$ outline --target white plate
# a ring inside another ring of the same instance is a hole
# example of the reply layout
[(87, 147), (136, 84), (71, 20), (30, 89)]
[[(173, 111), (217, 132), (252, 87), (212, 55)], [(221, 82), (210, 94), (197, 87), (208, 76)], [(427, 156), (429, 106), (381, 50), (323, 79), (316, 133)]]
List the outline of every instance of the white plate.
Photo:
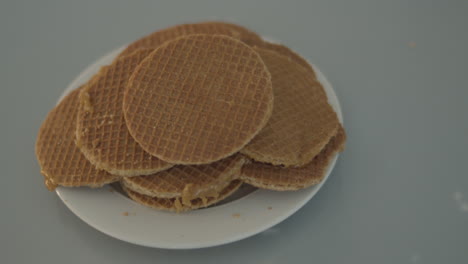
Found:
[[(58, 187), (56, 192), (69, 209), (91, 226), (108, 235), (127, 242), (150, 247), (174, 249), (204, 248), (229, 243), (246, 238), (261, 232), (279, 223), (297, 211), (317, 193), (329, 176), (336, 162), (338, 154), (332, 161), (327, 171), (324, 180), (318, 185), (298, 191), (290, 192), (279, 192), (264, 190), (256, 190), (237, 200), (214, 207), (179, 214), (156, 210), (139, 205), (120, 193), (112, 190), (110, 186), (98, 189), (84, 188), (70, 188)], [(61, 98), (71, 91), (87, 81), (101, 66), (109, 64), (122, 49), (117, 49), (98, 60), (83, 71), (67, 88)], [(326, 90), (330, 103), (338, 114), (340, 121), (342, 121), (342, 115), (339, 102), (331, 85), (318, 68), (313, 66), (318, 78)]]

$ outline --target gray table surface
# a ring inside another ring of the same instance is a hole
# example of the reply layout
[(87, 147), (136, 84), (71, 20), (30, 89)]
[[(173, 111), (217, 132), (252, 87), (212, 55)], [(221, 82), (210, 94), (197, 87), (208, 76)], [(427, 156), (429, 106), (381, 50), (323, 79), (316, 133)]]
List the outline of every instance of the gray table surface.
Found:
[[(1, 56), (0, 70), (1, 90), (1, 144), (0, 155), (2, 174), (0, 233), (0, 253), (3, 263), (187, 263), (215, 263), (223, 259), (226, 263), (433, 263), (468, 263), (468, 174), (466, 170), (468, 142), (468, 50), (468, 1), (363, 1), (254, 1), (246, 0), (224, 1), (4, 1), (0, 2)], [(55, 194), (45, 190), (34, 154), (34, 144), (37, 131), (42, 121), (68, 83), (86, 66), (105, 53), (156, 29), (183, 22), (210, 19), (219, 18), (236, 21), (258, 32), (281, 40), (318, 65), (331, 81), (341, 101), (348, 137), (347, 148), (326, 185), (304, 208), (271, 230), (239, 242), (208, 249), (175, 251), (146, 248), (116, 240), (93, 229), (68, 210)]]

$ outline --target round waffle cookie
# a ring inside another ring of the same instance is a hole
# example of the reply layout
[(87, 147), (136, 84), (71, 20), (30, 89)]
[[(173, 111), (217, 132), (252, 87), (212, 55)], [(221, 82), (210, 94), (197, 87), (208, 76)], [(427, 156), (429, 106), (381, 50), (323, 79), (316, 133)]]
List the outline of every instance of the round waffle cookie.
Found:
[(140, 39), (132, 43), (122, 51), (119, 57), (127, 55), (140, 48), (150, 48), (155, 49), (165, 42), (183, 36), (194, 34), (207, 34), (224, 35), (232, 37), (242, 41), (248, 44), (257, 43), (262, 41), (260, 37), (255, 33), (241, 26), (224, 22), (202, 22), (204, 23), (182, 24), (171, 27), (155, 32)]
[(93, 79), (93, 81), (82, 90), (80, 96), (80, 103), (77, 121), (76, 136), (77, 144), (88, 160), (98, 168), (105, 170), (112, 174), (124, 176), (149, 175), (173, 166), (145, 152), (131, 136), (127, 128), (122, 110), (122, 105), (124, 89), (133, 70), (145, 57), (151, 53), (152, 49), (141, 49), (115, 61), (109, 66), (104, 67)]
[(129, 189), (139, 193), (153, 197), (164, 198), (170, 198), (181, 197), (184, 204), (197, 197), (208, 195), (223, 189), (234, 179), (239, 177), (241, 168), (246, 159), (240, 154), (235, 155), (210, 164), (200, 165), (178, 165), (167, 170), (149, 176), (129, 177), (122, 179), (121, 183)]
[(258, 162), (247, 163), (242, 169), (241, 178), (243, 181), (256, 187), (267, 189), (282, 191), (291, 190), (296, 190), (308, 187), (320, 183), (324, 177), (329, 164), (336, 153), (343, 150), (345, 143), (346, 137), (344, 129), (340, 127), (335, 135), (321, 152), (310, 162), (303, 167), (295, 168), (287, 168), (279, 166), (275, 166)]
[(144, 59), (131, 76), (124, 94), (123, 109), (128, 129), (135, 140), (149, 153), (167, 162), (177, 164), (204, 164), (216, 161), (229, 156), (242, 148), (264, 127), (271, 114), (273, 106), (273, 94), (270, 74), (257, 52), (241, 42), (230, 37), (218, 35), (206, 35), (200, 34), (186, 36), (165, 43)]
[(197, 198), (191, 200), (189, 205), (182, 203), (180, 198), (161, 198), (148, 196), (131, 190), (122, 184), (122, 188), (127, 194), (131, 199), (143, 205), (151, 207), (157, 209), (180, 212), (192, 210), (210, 206), (224, 199), (232, 194), (242, 185), (242, 181), (238, 180), (233, 180), (235, 181), (230, 182), (228, 186), (223, 189), (217, 194), (211, 197), (207, 197)]
[(117, 181), (119, 177), (97, 169), (90, 163), (75, 145), (74, 138), (76, 123), (76, 118), (79, 100), (79, 89), (72, 92), (68, 95), (50, 112), (40, 128), (37, 139), (35, 149), (37, 158), (41, 168), (41, 172), (45, 178), (45, 183), (49, 190), (53, 190), (57, 185), (66, 186), (83, 186), (98, 187), (111, 182)]
[(280, 44), (264, 41), (260, 44), (255, 46), (269, 50), (275, 51), (280, 54), (289, 58), (293, 61), (297, 63), (305, 68), (311, 72), (309, 73), (315, 77), (316, 77), (315, 71), (313, 69), (309, 63), (305, 59), (295, 52), (289, 48), (285, 46)]
[(326, 94), (322, 86), (308, 70), (274, 51), (262, 49), (256, 49), (259, 53), (267, 66), (271, 74), (275, 99), (275, 106), (271, 117), (264, 129), (240, 152), (257, 161), (286, 166), (302, 166), (311, 161), (322, 149), (329, 140), (336, 132), (339, 122), (336, 114), (328, 102)]

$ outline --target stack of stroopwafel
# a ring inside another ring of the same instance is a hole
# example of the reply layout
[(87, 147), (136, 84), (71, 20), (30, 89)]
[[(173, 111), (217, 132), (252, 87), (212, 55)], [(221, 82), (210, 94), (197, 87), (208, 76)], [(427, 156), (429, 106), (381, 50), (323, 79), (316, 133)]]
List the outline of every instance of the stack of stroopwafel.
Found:
[(58, 185), (74, 187), (79, 186), (99, 187), (105, 184), (118, 181), (129, 197), (137, 202), (154, 208), (180, 212), (209, 206), (231, 195), (245, 182), (259, 188), (275, 190), (296, 190), (319, 183), (323, 178), (328, 165), (336, 153), (343, 150), (346, 136), (343, 128), (311, 66), (299, 55), (285, 46), (264, 41), (256, 34), (242, 26), (221, 22), (205, 22), (179, 25), (155, 32), (131, 44), (109, 65), (105, 66), (86, 83), (66, 96), (48, 115), (40, 129), (36, 144), (36, 153), (47, 187), (52, 190)]

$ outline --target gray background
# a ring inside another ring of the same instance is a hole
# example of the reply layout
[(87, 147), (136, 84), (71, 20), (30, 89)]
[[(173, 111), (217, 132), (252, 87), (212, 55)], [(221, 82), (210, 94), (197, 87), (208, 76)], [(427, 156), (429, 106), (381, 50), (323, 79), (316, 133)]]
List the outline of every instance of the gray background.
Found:
[[(466, 63), (468, 59), (468, 1), (269, 1), (234, 0), (230, 1), (81, 1), (1, 1), (0, 8), (1, 147), (0, 152), (2, 181), (0, 229), (0, 253), (3, 263), (162, 263), (207, 263), (219, 261), (253, 263), (461, 263), (468, 263), (468, 174), (466, 170), (468, 139), (468, 69)], [(209, 249), (173, 251), (145, 248), (116, 240), (93, 229), (68, 210), (55, 194), (44, 189), (33, 149), (38, 127), (65, 87), (83, 69), (101, 55), (156, 29), (183, 22), (202, 20), (209, 18), (221, 18), (234, 20), (263, 34), (277, 38), (307, 57), (322, 69), (334, 86), (342, 105), (348, 137), (347, 148), (326, 185), (303, 209), (271, 230), (239, 242)]]

